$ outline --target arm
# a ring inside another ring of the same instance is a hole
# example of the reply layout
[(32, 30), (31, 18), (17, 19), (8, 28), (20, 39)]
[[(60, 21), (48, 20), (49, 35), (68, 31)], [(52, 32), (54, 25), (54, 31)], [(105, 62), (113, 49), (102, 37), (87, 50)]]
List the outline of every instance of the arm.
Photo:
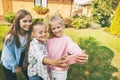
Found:
[(67, 44), (68, 44), (68, 53), (71, 54), (67, 57), (69, 60), (69, 64), (82, 63), (83, 63), (87, 62), (88, 58), (88, 55), (84, 52), (86, 51), (84, 51), (75, 43), (70, 39), (69, 40)]
[(58, 59), (51, 59), (47, 57), (44, 57), (43, 62), (45, 64), (55, 66), (63, 67), (67, 67), (68, 65), (68, 59), (67, 61), (66, 56), (64, 56)]
[(67, 59), (69, 60), (69, 64), (73, 64), (78, 63), (82, 64), (87, 62), (88, 60), (88, 55), (84, 53), (84, 50), (82, 54), (73, 54), (68, 56)]
[(4, 41), (4, 47), (3, 47), (1, 61), (2, 61), (4, 66), (7, 68), (11, 68), (12, 72), (15, 73), (16, 71), (15, 72), (15, 67), (17, 64), (17, 63), (15, 55), (15, 44), (13, 42), (13, 37), (11, 40), (6, 43)]
[(76, 59), (75, 59), (77, 63), (78, 63), (82, 64), (87, 62), (88, 60), (88, 56), (85, 51), (86, 50), (81, 51), (84, 53), (81, 54), (76, 56)]

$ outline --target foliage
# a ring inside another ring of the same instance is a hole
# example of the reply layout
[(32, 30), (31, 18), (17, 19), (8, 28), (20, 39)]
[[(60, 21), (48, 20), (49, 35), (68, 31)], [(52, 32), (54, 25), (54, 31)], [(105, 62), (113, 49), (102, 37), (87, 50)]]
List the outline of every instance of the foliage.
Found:
[(90, 27), (90, 22), (89, 18), (86, 17), (86, 16), (83, 16), (79, 17), (73, 18), (71, 25), (75, 28), (79, 29), (83, 28), (81, 29), (86, 28)]
[(65, 23), (65, 27), (68, 28), (72, 28), (71, 22), (72, 24), (72, 19), (70, 18), (65, 18), (63, 19)]
[(119, 4), (116, 10), (116, 12), (114, 16), (114, 18), (110, 27), (110, 33), (117, 35), (119, 35), (120, 37), (120, 4)]
[(105, 26), (104, 31), (109, 32), (110, 32), (110, 28), (108, 27), (106, 27)]
[(9, 29), (9, 27), (5, 25), (0, 25), (0, 51), (2, 48), (2, 42), (4, 37)]
[(34, 6), (34, 10), (35, 10), (37, 14), (45, 14), (50, 10), (48, 8), (40, 6)]
[(66, 80), (118, 80), (117, 77), (118, 76), (112, 76), (113, 73), (118, 72), (118, 69), (111, 65), (111, 62), (114, 56), (114, 53), (108, 48), (104, 46), (99, 46), (99, 44), (94, 38), (90, 37), (86, 38), (81, 38), (79, 42), (79, 46), (83, 49), (86, 50), (87, 54), (89, 55), (89, 59), (87, 63), (85, 64), (77, 64), (71, 65), (71, 66), (68, 73), (68, 79)]
[(44, 21), (44, 18), (35, 18), (33, 19), (32, 20), (33, 24), (35, 21)]
[(13, 12), (8, 12), (8, 14), (4, 16), (4, 18), (7, 22), (12, 23), (13, 23), (13, 21), (15, 17), (15, 13)]
[(111, 23), (112, 15), (114, 11), (114, 10), (116, 7), (119, 1), (120, 0), (94, 0), (92, 4), (93, 9), (92, 12), (92, 16), (93, 20), (94, 20), (98, 23), (103, 27), (109, 26), (107, 27), (109, 27)]

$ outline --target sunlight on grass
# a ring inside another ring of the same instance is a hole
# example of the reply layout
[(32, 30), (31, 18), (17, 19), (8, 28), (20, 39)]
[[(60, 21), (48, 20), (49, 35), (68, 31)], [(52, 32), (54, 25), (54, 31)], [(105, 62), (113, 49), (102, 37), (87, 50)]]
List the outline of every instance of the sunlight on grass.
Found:
[(94, 38), (99, 42), (101, 42), (99, 43), (103, 46), (105, 46), (109, 48), (113, 51), (115, 56), (114, 57), (111, 64), (119, 69), (118, 76), (120, 76), (120, 38), (116, 36), (110, 34), (102, 30), (95, 29), (97, 30), (91, 29), (82, 29), (78, 30), (71, 28), (67, 29), (65, 29), (64, 34), (65, 34), (71, 37), (74, 41), (78, 41), (78, 38), (82, 38), (89, 37), (89, 36)]

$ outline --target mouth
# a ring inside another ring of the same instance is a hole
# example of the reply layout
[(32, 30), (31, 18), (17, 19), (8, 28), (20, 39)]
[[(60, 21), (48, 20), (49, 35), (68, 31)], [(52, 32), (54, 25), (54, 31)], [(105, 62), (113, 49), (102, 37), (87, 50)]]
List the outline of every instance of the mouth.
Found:
[(29, 26), (25, 26), (25, 29), (28, 30), (31, 28)]

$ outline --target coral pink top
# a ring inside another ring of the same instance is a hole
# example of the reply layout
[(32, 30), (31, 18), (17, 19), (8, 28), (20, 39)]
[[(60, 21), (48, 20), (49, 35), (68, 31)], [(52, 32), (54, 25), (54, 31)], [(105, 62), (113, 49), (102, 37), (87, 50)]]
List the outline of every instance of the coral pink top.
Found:
[[(48, 58), (49, 57), (53, 59), (56, 59), (61, 57), (62, 56), (70, 54), (78, 54), (82, 53), (82, 51), (77, 44), (74, 43), (70, 37), (64, 35), (61, 37), (55, 37), (48, 39), (46, 45), (48, 54)], [(61, 70), (66, 70), (66, 69), (58, 67), (49, 66), (50, 69)]]

